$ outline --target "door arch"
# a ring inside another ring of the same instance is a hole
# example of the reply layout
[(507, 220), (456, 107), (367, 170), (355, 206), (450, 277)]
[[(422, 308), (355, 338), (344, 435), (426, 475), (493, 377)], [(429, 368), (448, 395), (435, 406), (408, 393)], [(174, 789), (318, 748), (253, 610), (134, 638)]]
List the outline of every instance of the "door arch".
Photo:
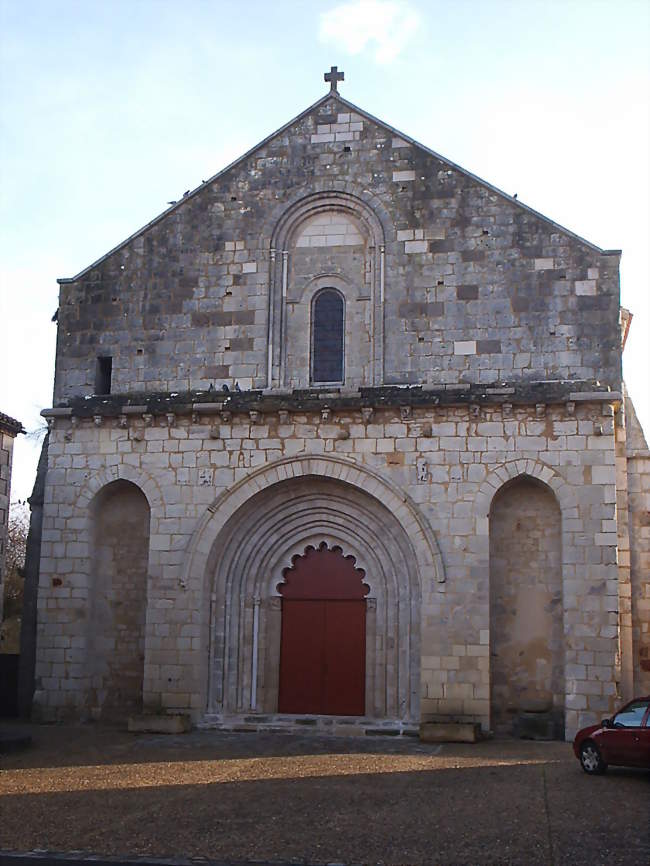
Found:
[(277, 587), (282, 598), (280, 664), (278, 710), (282, 713), (298, 713), (359, 716), (365, 714), (366, 598), (370, 588), (363, 583), (364, 569), (356, 568), (354, 556), (344, 556), (340, 546), (329, 549), (325, 541), (317, 548), (308, 545), (303, 555), (293, 556), (292, 566), (283, 570), (284, 582)]
[[(277, 713), (278, 707), (282, 605), (283, 596), (277, 591), (287, 565), (310, 545), (317, 549), (325, 539), (330, 550), (337, 546), (355, 557), (356, 567), (365, 569), (369, 592), (366, 598), (366, 648), (365, 717), (409, 721), (419, 720), (421, 577), (428, 583), (445, 578), (432, 533), (408, 500), (398, 500), (378, 476), (334, 458), (295, 458), (265, 469), (237, 487), (209, 511), (202, 536), (198, 536), (187, 572), (188, 591), (193, 586), (192, 575), (199, 567), (204, 575), (207, 602), (203, 608), (204, 669), (198, 670), (206, 686), (205, 705), (207, 713), (225, 718), (243, 713)], [(320, 474), (336, 468), (337, 478)]]

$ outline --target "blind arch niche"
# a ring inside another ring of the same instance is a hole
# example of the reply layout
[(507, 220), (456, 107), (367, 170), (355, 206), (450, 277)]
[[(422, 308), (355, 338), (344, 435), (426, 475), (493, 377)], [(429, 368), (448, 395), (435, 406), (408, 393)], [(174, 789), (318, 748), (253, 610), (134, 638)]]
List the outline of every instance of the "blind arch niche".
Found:
[[(269, 387), (299, 388), (338, 383), (351, 387), (379, 384), (383, 381), (383, 315), (382, 308), (385, 247), (383, 226), (374, 210), (363, 200), (346, 192), (324, 191), (307, 196), (291, 205), (279, 218), (272, 233), (271, 246), (271, 274), (269, 304), (269, 337), (267, 375)], [(343, 350), (336, 355), (341, 370), (322, 372), (318, 317), (328, 306), (337, 308), (337, 321), (340, 321), (341, 303), (343, 312)], [(336, 291), (341, 301), (336, 301), (334, 295), (321, 294), (323, 290)]]

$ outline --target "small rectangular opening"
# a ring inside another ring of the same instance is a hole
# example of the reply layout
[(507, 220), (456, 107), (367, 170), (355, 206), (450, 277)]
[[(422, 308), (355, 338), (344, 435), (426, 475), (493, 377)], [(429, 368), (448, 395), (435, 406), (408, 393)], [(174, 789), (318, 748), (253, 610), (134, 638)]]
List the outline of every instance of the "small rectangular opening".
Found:
[(101, 356), (97, 358), (96, 371), (95, 393), (99, 395), (106, 395), (111, 393), (112, 363), (112, 356)]

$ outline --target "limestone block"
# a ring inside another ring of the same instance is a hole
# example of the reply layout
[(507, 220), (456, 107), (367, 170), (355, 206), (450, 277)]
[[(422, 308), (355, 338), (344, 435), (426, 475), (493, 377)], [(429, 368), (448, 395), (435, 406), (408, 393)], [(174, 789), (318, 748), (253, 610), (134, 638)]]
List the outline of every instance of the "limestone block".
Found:
[(424, 722), (419, 725), (419, 737), (420, 741), (428, 743), (441, 743), (450, 742), (473, 743), (477, 742), (480, 737), (480, 726), (478, 723)]
[(425, 253), (429, 251), (429, 242), (424, 240), (414, 240), (412, 241), (405, 241), (405, 252), (410, 254), (419, 253)]

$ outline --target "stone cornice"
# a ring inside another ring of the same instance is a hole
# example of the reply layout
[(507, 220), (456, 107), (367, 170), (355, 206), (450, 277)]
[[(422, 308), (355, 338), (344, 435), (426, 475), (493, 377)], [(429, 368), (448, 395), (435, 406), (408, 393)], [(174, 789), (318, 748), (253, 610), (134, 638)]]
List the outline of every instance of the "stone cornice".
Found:
[(600, 387), (594, 382), (547, 380), (513, 385), (503, 384), (492, 386), (463, 384), (459, 385), (386, 386), (349, 390), (344, 388), (295, 390), (290, 391), (281, 389), (217, 392), (204, 391), (99, 395), (71, 399), (55, 407), (42, 410), (41, 414), (47, 418), (101, 418), (142, 414), (152, 416), (192, 414), (199, 416), (223, 413), (238, 414), (289, 412), (376, 410), (390, 408), (403, 410), (449, 406), (509, 405), (534, 407), (539, 416), (541, 407), (550, 404), (571, 404), (588, 402), (618, 404), (622, 398), (621, 393)]

